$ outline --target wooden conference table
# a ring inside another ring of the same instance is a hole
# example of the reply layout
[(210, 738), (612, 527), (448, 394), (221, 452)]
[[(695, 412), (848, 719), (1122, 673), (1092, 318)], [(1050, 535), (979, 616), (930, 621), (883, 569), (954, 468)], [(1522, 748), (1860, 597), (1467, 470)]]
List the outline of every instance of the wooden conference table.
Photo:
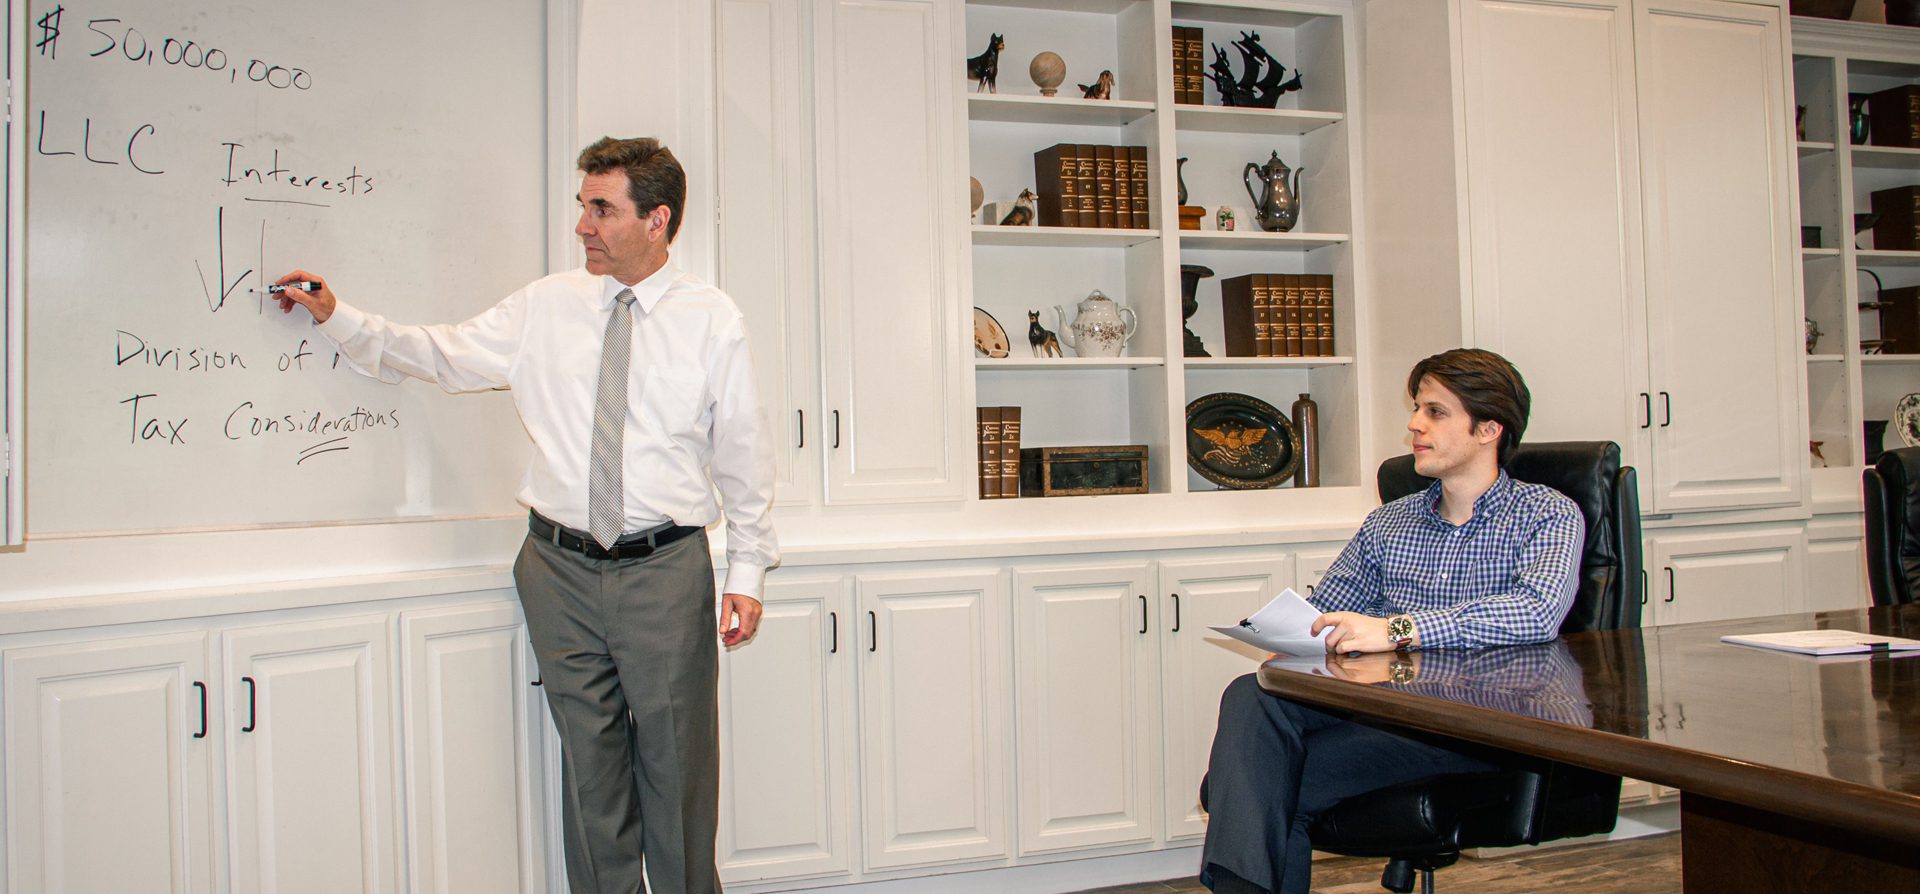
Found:
[(1446, 679), (1431, 677), (1425, 664), (1414, 683), (1357, 683), (1269, 663), (1258, 675), (1263, 689), (1291, 699), (1681, 789), (1683, 881), (1685, 891), (1920, 891), (1920, 657), (1822, 658), (1721, 644), (1723, 634), (1832, 628), (1920, 638), (1920, 604), (1568, 635), (1556, 647), (1560, 680), (1554, 690), (1586, 704), (1570, 722), (1565, 711), (1529, 711), (1511, 673), (1500, 674), (1495, 649), (1451, 671), (1448, 662), (1433, 662)]

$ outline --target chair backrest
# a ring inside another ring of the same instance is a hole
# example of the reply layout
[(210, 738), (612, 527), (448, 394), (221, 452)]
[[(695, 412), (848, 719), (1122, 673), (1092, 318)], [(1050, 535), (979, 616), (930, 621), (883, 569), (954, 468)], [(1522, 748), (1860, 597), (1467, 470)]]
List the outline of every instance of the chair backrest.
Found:
[[(1639, 627), (1643, 595), (1641, 523), (1635, 469), (1621, 466), (1619, 447), (1613, 442), (1569, 442), (1521, 443), (1510, 460), (1506, 471), (1514, 480), (1549, 486), (1570, 497), (1582, 512), (1586, 528), (1578, 586), (1573, 605), (1561, 626), (1562, 633)], [(1382, 503), (1426, 489), (1434, 481), (1415, 472), (1410, 454), (1387, 459), (1378, 469), (1377, 484)]]
[(1875, 466), (1863, 471), (1863, 494), (1866, 519), (1866, 544), (1869, 586), (1875, 606), (1913, 603), (1920, 592), (1920, 446), (1884, 451)]

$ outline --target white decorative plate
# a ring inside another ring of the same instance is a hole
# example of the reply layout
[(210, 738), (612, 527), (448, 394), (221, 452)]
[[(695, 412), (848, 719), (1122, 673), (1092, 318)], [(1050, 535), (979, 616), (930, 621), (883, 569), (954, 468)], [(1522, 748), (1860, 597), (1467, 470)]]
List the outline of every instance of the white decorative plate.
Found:
[(1910, 393), (1901, 398), (1896, 406), (1893, 423), (1900, 439), (1906, 447), (1920, 447), (1920, 393)]

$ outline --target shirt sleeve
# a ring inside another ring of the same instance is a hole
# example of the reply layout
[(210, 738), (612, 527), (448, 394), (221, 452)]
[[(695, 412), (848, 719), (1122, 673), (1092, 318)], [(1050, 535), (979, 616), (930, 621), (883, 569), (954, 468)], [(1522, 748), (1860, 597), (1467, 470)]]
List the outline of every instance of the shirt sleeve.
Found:
[(462, 323), (424, 326), (394, 323), (339, 301), (332, 315), (316, 328), (336, 344), (343, 359), (356, 371), (391, 384), (410, 376), (436, 384), (451, 394), (505, 388), (522, 339), (528, 301), (528, 290), (522, 289), (488, 310)]
[(1369, 515), (1316, 586), (1308, 602), (1323, 612), (1348, 611), (1377, 615), (1382, 611), (1380, 566), (1378, 552), (1374, 549), (1377, 533), (1376, 511)]
[(774, 459), (764, 426), (744, 324), (737, 317), (722, 333), (710, 359), (709, 380), (714, 400), (710, 475), (720, 495), (727, 532), (727, 567), (723, 591), (761, 599), (766, 571), (779, 562), (779, 548), (769, 515), (773, 496)]
[(1512, 585), (1504, 591), (1442, 607), (1411, 612), (1421, 648), (1480, 647), (1541, 642), (1554, 639), (1572, 603), (1577, 581), (1579, 552), (1584, 541), (1584, 521), (1577, 507), (1569, 500), (1558, 495), (1547, 503), (1520, 546)]

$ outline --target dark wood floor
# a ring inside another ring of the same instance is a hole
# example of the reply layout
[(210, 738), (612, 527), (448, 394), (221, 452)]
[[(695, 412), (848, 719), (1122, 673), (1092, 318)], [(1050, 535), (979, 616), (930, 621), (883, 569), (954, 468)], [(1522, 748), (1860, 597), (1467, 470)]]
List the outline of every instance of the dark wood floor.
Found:
[[(1586, 894), (1662, 894), (1680, 891), (1680, 843), (1678, 833), (1619, 842), (1530, 849), (1499, 858), (1483, 860), (1464, 857), (1458, 864), (1436, 872), (1436, 890), (1482, 894), (1530, 894), (1561, 889), (1576, 889)], [(1313, 892), (1317, 894), (1375, 894), (1383, 891), (1378, 880), (1384, 861), (1375, 859), (1333, 858), (1315, 861)], [(1189, 878), (1097, 889), (1081, 894), (1157, 894), (1206, 892), (1198, 882)]]

